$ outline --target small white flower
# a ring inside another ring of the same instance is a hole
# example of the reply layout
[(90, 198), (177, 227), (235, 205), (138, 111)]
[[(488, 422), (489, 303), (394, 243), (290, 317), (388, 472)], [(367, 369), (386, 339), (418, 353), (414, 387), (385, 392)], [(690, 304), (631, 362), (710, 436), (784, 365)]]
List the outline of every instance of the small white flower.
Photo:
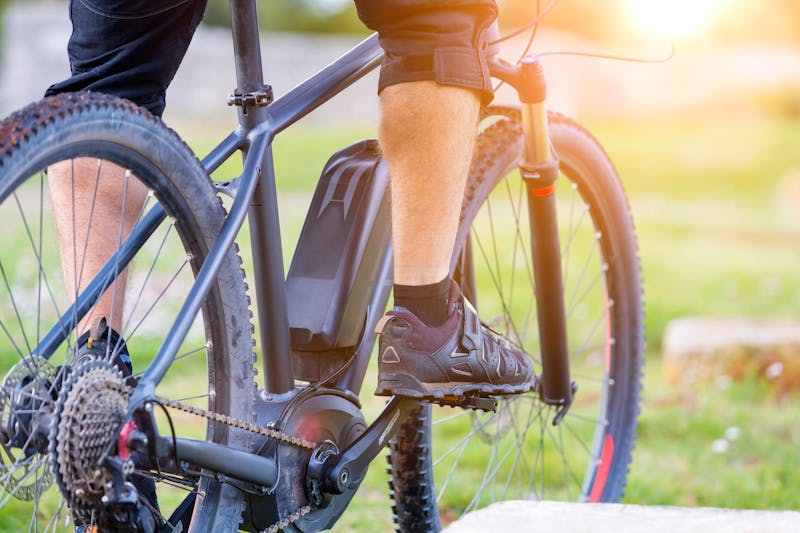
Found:
[(780, 361), (776, 361), (768, 366), (765, 371), (766, 378), (773, 380), (779, 377), (783, 372), (783, 363)]
[(725, 431), (725, 438), (729, 441), (734, 441), (738, 440), (741, 435), (741, 428), (734, 426), (730, 426)]
[(726, 453), (729, 449), (730, 444), (729, 441), (723, 438), (724, 439), (718, 439), (714, 440), (711, 446), (713, 452), (716, 453), (722, 454)]

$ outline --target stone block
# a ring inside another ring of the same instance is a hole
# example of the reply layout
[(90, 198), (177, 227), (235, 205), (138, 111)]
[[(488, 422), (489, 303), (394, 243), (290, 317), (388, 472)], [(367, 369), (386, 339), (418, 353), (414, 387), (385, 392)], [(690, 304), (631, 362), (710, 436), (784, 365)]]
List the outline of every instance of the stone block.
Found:
[(800, 512), (736, 510), (713, 508), (693, 508), (608, 504), (597, 504), (554, 502), (508, 501), (496, 503), (480, 510), (469, 513), (456, 522), (444, 529), (444, 533), (468, 533), (503, 532), (548, 533), (563, 531), (573, 533), (593, 533), (600, 532), (637, 533), (709, 532), (720, 533), (795, 533), (800, 531)]
[(692, 317), (678, 319), (670, 322), (665, 331), (662, 349), (664, 361), (663, 367), (666, 378), (672, 384), (694, 385), (715, 382), (724, 384), (725, 380), (739, 380), (749, 375), (756, 375), (770, 381), (781, 395), (791, 390), (800, 391), (800, 321), (783, 319), (714, 318)]

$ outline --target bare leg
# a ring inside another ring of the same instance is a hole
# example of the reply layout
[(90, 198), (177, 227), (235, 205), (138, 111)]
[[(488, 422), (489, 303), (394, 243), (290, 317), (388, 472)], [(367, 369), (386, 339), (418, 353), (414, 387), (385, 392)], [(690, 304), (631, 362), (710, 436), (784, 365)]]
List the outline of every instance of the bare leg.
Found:
[(457, 229), (464, 188), (474, 148), (479, 107), (479, 93), (463, 88), (441, 85), (431, 81), (420, 81), (387, 86), (381, 93), (382, 116), (379, 137), (391, 176), (392, 223), (394, 254), (394, 284), (423, 285), (439, 282), (448, 275)]
[(376, 395), (395, 395), (430, 399), (455, 398), (457, 403), (467, 395), (490, 396), (524, 393), (533, 387), (533, 370), (529, 359), (520, 351), (497, 339), (494, 333), (482, 326), (474, 309), (467, 304), (448, 277), (465, 185), (474, 148), (479, 108), (478, 94), (468, 89), (437, 85), (433, 82), (413, 82), (387, 86), (381, 93), (383, 111), (380, 138), (392, 181), (392, 206), (395, 282), (394, 307), (375, 328), (380, 334)]
[[(125, 170), (107, 161), (99, 161), (93, 158), (80, 158), (51, 166), (48, 170), (48, 182), (58, 236), (63, 274), (67, 291), (73, 298), (84, 289), (121, 243), (130, 232), (139, 216), (147, 194), (147, 188), (134, 176), (126, 176)], [(107, 317), (110, 326), (119, 332), (122, 326), (126, 272), (122, 272), (113, 285), (105, 293), (92, 311), (79, 325), (77, 332), (83, 332), (93, 317)]]

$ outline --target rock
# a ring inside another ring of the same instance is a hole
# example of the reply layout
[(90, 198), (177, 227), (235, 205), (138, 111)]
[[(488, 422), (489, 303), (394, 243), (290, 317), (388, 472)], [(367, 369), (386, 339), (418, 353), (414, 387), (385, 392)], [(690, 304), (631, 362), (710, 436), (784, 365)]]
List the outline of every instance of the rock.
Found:
[(672, 533), (678, 531), (690, 531), (722, 533), (790, 533), (800, 531), (800, 512), (736, 510), (712, 508), (689, 508), (608, 504), (515, 501), (508, 501), (494, 504), (484, 509), (469, 513), (445, 529), (444, 533), (484, 533), (490, 531), (516, 531), (528, 533), (550, 533), (556, 531), (567, 531), (571, 533), (588, 533), (614, 531), (620, 533)]
[(689, 385), (712, 382), (725, 383), (727, 379), (741, 379), (752, 373), (772, 382), (781, 394), (789, 390), (800, 391), (800, 322), (795, 320), (730, 318), (709, 318), (691, 317), (672, 321), (665, 330), (663, 343), (664, 373), (671, 384), (681, 383)]

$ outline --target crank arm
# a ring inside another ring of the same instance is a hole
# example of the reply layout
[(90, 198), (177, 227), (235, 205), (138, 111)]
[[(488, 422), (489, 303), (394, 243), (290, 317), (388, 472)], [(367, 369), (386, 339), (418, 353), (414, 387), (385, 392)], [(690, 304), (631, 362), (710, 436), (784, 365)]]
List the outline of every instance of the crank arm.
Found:
[(416, 399), (396, 397), (391, 398), (383, 412), (356, 441), (340, 453), (329, 457), (325, 462), (321, 484), (324, 491), (335, 494), (340, 494), (349, 488), (355, 488), (363, 480), (369, 465), (394, 435), (402, 422), (419, 404)]

